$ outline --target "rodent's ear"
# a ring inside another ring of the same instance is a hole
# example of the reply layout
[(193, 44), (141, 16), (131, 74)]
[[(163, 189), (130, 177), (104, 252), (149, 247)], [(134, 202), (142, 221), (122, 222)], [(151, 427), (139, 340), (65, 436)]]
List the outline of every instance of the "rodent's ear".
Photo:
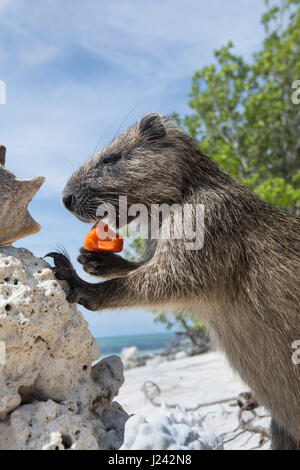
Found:
[(143, 136), (146, 136), (150, 140), (156, 140), (162, 138), (166, 136), (166, 127), (164, 122), (162, 116), (156, 113), (149, 113), (140, 120), (139, 125), (139, 130)]

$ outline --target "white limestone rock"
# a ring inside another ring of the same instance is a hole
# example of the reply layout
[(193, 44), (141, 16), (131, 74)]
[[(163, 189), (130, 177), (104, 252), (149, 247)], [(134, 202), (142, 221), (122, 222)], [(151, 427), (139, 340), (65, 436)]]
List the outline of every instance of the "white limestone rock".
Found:
[(182, 350), (183, 351), (179, 351), (175, 353), (175, 360), (186, 359), (184, 358), (188, 357), (188, 355), (186, 351)]
[(125, 436), (124, 443), (120, 450), (222, 450), (223, 446), (221, 440), (213, 434), (204, 431), (199, 427), (195, 426), (191, 427), (185, 424), (179, 424), (173, 423), (171, 419), (167, 416), (158, 415), (155, 417), (147, 418), (137, 415), (130, 417), (125, 426)]
[(223, 450), (223, 445), (221, 439), (211, 433), (204, 431), (201, 427), (202, 417), (194, 413), (187, 412), (178, 407), (175, 409), (169, 407), (163, 403), (159, 411), (146, 417), (138, 415), (135, 415), (129, 418), (125, 426), (125, 434), (124, 443), (120, 450), (218, 450)]
[(128, 415), (116, 402), (112, 402), (124, 380), (121, 360), (116, 356), (107, 357), (92, 367), (92, 363), (99, 359), (100, 352), (96, 341), (89, 332), (87, 323), (75, 306), (68, 303), (61, 283), (55, 279), (47, 262), (33, 256), (28, 250), (11, 247), (0, 247), (0, 342), (5, 345), (5, 364), (0, 364), (0, 438), (0, 449), (49, 449), (53, 448), (90, 449), (117, 449), (122, 445), (124, 425)]
[(121, 354), (121, 358), (123, 362), (124, 366), (124, 369), (127, 370), (132, 368), (137, 367), (140, 365), (138, 348), (135, 346), (131, 346), (133, 347), (127, 347), (122, 349)]

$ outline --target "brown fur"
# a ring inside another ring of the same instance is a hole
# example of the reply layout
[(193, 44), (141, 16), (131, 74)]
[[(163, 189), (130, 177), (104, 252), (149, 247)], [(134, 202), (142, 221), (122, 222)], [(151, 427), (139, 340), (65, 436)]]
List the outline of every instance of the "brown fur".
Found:
[[(82, 249), (79, 259), (87, 272), (113, 278), (98, 284), (89, 284), (80, 280), (71, 266), (56, 258), (56, 274), (70, 283), (70, 299), (92, 310), (133, 306), (170, 306), (185, 313), (195, 313), (204, 321), (232, 366), (252, 389), (257, 400), (273, 413), (273, 448), (300, 448), (300, 366), (293, 365), (291, 344), (300, 337), (300, 220), (285, 212), (264, 202), (248, 189), (225, 174), (207, 157), (202, 154), (196, 142), (159, 115), (147, 115), (140, 123), (127, 130), (81, 167), (70, 179), (64, 193), (65, 201), (72, 192), (73, 198), (70, 210), (82, 220), (89, 222), (95, 220), (95, 207), (103, 201), (116, 202), (117, 196), (127, 194), (129, 203), (176, 203), (205, 204), (205, 241), (203, 249), (196, 251), (187, 251), (182, 240), (168, 240), (148, 241), (145, 256), (136, 263), (130, 263), (116, 255), (99, 257)], [(112, 154), (118, 154), (119, 161), (113, 165), (101, 165), (102, 159)]]

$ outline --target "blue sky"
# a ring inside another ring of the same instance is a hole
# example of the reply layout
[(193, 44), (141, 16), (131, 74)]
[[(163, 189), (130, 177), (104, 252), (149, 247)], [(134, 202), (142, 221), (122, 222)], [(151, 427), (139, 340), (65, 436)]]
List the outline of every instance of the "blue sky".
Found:
[[(182, 115), (188, 112), (187, 102), (192, 72), (213, 61), (213, 51), (230, 40), (234, 42), (236, 52), (248, 58), (262, 43), (263, 31), (259, 21), (265, 8), (263, 0), (151, 0), (85, 0), (0, 0), (0, 80), (5, 81), (7, 89), (7, 104), (0, 106), (0, 144), (7, 145), (7, 166), (20, 177), (45, 176), (47, 181), (30, 206), (31, 213), (43, 227), (39, 234), (17, 242), (15, 246), (24, 246), (41, 257), (58, 243), (64, 245), (74, 260), (89, 226), (83, 224), (62, 208), (59, 196), (70, 174), (93, 153), (97, 144), (99, 149), (114, 136), (120, 125), (123, 130), (147, 112), (154, 111), (167, 114), (175, 111)], [(124, 311), (99, 313), (83, 312), (96, 336), (151, 333), (163, 331), (164, 327), (153, 323), (153, 315), (147, 312), (122, 310)]]

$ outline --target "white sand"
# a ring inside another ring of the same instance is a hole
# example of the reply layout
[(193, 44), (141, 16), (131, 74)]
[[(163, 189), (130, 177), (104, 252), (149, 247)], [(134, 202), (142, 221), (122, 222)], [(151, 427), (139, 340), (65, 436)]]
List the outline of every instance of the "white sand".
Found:
[[(164, 362), (157, 365), (150, 365), (125, 371), (125, 383), (121, 388), (118, 400), (128, 413), (147, 415), (157, 412), (158, 408), (152, 405), (141, 390), (142, 385), (147, 381), (154, 381), (162, 391), (157, 401), (163, 400), (167, 404), (178, 404), (185, 408), (191, 408), (199, 405), (236, 397), (242, 392), (249, 390), (232, 371), (222, 356), (216, 352), (210, 352), (204, 354), (173, 361)], [(247, 432), (240, 435), (241, 429), (235, 430), (238, 426), (238, 406), (231, 406), (237, 401), (233, 400), (225, 403), (201, 407), (196, 413), (204, 418), (202, 425), (204, 429), (223, 437), (224, 441), (236, 436), (234, 440), (224, 444), (225, 449), (249, 449), (258, 447), (260, 435)], [(270, 419), (257, 417), (252, 424), (268, 427)], [(247, 420), (254, 416), (249, 412), (244, 412), (243, 417)], [(259, 416), (263, 416), (267, 413), (261, 408), (256, 411)], [(263, 447), (264, 449), (270, 447), (268, 442)]]

